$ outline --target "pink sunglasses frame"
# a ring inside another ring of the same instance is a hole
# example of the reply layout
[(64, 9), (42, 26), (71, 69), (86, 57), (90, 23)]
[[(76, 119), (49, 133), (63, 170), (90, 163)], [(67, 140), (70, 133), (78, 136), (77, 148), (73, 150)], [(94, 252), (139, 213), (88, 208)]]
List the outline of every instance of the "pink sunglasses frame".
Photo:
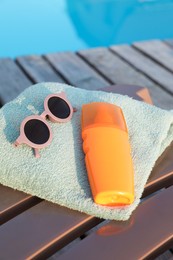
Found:
[[(35, 153), (35, 157), (39, 158), (40, 157), (39, 150), (40, 149), (47, 147), (51, 142), (53, 138), (53, 135), (52, 130), (49, 125), (46, 119), (47, 116), (51, 122), (55, 122), (64, 123), (70, 121), (73, 115), (73, 112), (76, 112), (76, 108), (73, 108), (69, 101), (67, 100), (65, 92), (60, 92), (62, 93), (55, 94), (51, 94), (46, 97), (44, 101), (44, 110), (42, 114), (40, 115), (32, 115), (25, 118), (22, 122), (20, 126), (20, 134), (19, 136), (14, 143), (14, 144), (16, 147), (21, 144), (26, 144), (32, 148), (33, 148)], [(26, 123), (32, 119), (37, 119), (41, 121), (48, 127), (49, 133), (49, 139), (43, 144), (36, 144), (30, 141), (25, 134), (24, 129)], [(64, 100), (68, 105), (70, 109), (70, 113), (68, 117), (64, 119), (54, 116), (49, 109), (48, 104), (49, 99), (53, 97), (58, 97)]]

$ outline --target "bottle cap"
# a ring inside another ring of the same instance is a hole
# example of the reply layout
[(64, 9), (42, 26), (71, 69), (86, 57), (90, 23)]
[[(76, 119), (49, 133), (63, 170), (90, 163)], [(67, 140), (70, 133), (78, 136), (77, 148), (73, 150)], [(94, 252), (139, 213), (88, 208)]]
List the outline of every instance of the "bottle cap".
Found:
[(109, 103), (103, 102), (92, 102), (94, 103), (84, 104), (82, 107), (82, 130), (84, 130), (87, 128), (93, 127), (104, 126), (117, 127), (127, 132), (127, 128), (123, 114), (121, 108), (115, 105)]

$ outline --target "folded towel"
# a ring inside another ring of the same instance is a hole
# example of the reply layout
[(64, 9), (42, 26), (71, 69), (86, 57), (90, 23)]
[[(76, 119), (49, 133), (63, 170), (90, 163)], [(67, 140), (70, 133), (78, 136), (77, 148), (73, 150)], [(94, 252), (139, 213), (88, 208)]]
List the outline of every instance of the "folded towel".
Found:
[[(0, 183), (10, 187), (39, 197), (66, 207), (90, 214), (101, 218), (119, 220), (127, 220), (139, 203), (146, 182), (157, 159), (173, 139), (173, 114), (169, 112), (122, 95), (97, 91), (91, 91), (72, 87), (67, 85), (55, 83), (40, 83), (27, 89), (13, 101), (5, 105), (0, 111)], [(128, 128), (135, 174), (134, 178), (135, 184), (135, 202), (129, 206), (112, 208), (101, 206), (94, 203), (92, 197), (89, 186), (82, 147), (81, 130), (81, 125), (80, 121), (82, 105), (96, 101), (107, 102), (121, 106), (127, 123)], [(65, 90), (68, 100), (71, 102), (72, 106), (77, 108), (77, 112), (73, 116), (72, 120), (66, 123), (53, 123), (49, 122), (53, 132), (53, 140), (50, 146), (40, 150), (41, 158), (35, 158), (31, 148), (23, 144), (15, 148), (13, 143), (19, 135), (20, 124), (25, 117), (34, 114), (41, 114), (44, 109), (43, 105), (45, 97), (51, 93), (58, 93)]]

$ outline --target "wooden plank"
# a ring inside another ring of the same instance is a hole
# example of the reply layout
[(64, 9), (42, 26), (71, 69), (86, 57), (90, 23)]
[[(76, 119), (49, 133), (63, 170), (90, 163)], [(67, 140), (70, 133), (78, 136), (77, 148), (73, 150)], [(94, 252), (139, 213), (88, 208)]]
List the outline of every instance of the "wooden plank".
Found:
[(105, 80), (96, 72), (81, 59), (76, 55), (73, 53), (69, 52), (66, 53), (61, 53), (49, 54), (45, 56), (45, 57), (56, 70), (66, 79), (68, 83), (73, 85), (77, 87), (89, 89), (94, 90), (98, 89), (103, 88), (109, 85), (108, 81)]
[(172, 72), (173, 72), (173, 50), (167, 45), (161, 41), (159, 40), (149, 40), (151, 41), (147, 41), (137, 42), (133, 43), (133, 46), (140, 51), (154, 60)]
[(117, 56), (111, 53), (108, 49), (104, 48), (97, 48), (88, 50), (81, 51), (80, 50), (79, 55), (100, 72), (104, 77), (109, 79), (112, 83), (117, 84), (129, 84), (147, 87), (149, 89), (154, 104), (161, 107), (162, 108), (169, 109), (173, 108), (173, 98), (156, 84), (143, 75), (138, 71), (136, 70), (126, 62)]
[(125, 60), (130, 64), (143, 73), (155, 82), (164, 88), (172, 94), (173, 94), (173, 83), (172, 85), (173, 79), (173, 75), (172, 73), (168, 71), (160, 65), (156, 63), (133, 48), (128, 45), (123, 45), (119, 46), (112, 46), (111, 49), (113, 52), (117, 54)]
[(173, 253), (172, 255), (171, 251), (167, 250), (169, 251), (167, 251), (154, 259), (155, 260), (169, 260), (173, 259)]
[(31, 195), (24, 194), (26, 193), (16, 191), (16, 190), (6, 187), (2, 185), (0, 185), (0, 213), (1, 213), (8, 208), (9, 208), (14, 205), (20, 201), (22, 201), (29, 197)]
[(32, 84), (31, 82), (23, 73), (18, 67), (12, 59), (0, 59), (0, 99), (2, 104), (4, 104), (15, 98), (20, 92), (24, 90), (24, 89)]
[(167, 187), (173, 185), (173, 152), (172, 154), (173, 148), (173, 141), (171, 144), (158, 159), (153, 169), (147, 182), (145, 186), (145, 191), (144, 189), (143, 197), (145, 197), (160, 189), (164, 187)]
[(31, 56), (25, 56), (19, 57), (16, 59), (17, 63), (25, 72), (28, 76), (30, 78), (31, 78), (34, 83), (45, 82), (59, 82), (63, 83), (64, 81), (60, 75), (52, 69), (50, 65), (47, 63), (45, 59), (44, 59), (40, 56), (33, 55)]
[[(55, 260), (59, 259), (59, 255), (60, 256), (65, 253), (65, 255), (67, 251), (76, 245), (76, 244), (82, 242), (79, 240), (75, 240), (74, 243), (72, 243), (68, 246), (57, 252), (55, 254), (48, 258), (48, 260)], [(167, 250), (167, 251), (155, 258), (152, 259), (154, 260), (173, 260), (173, 255), (171, 251), (169, 250)], [(116, 260), (116, 255), (115, 258)], [(126, 259), (121, 259), (124, 260)], [(68, 258), (66, 259), (68, 260)], [(95, 260), (94, 258), (93, 260)]]
[(169, 249), (173, 240), (173, 223), (172, 219), (173, 215), (173, 209), (170, 205), (173, 197), (173, 187), (171, 187), (161, 192), (149, 199), (141, 203), (128, 222), (120, 222), (112, 221), (87, 237), (77, 244), (70, 250), (69, 250), (61, 256), (59, 256), (59, 259), (79, 259), (82, 254), (82, 260), (87, 259), (107, 259), (111, 260), (118, 259), (144, 259), (148, 258), (152, 259), (161, 253)]
[(10, 221), (0, 227), (0, 251), (1, 259), (33, 259), (40, 258), (44, 259), (86, 231), (94, 226), (102, 220), (100, 220), (86, 215), (73, 210), (68, 209), (64, 207), (61, 207), (55, 204), (44, 201), (19, 215)]
[(19, 214), (25, 210), (35, 205), (40, 202), (41, 202), (41, 199), (37, 198), (19, 191), (0, 185), (0, 225), (1, 225), (12, 218)]
[(87, 62), (99, 71), (102, 75), (113, 83), (118, 84), (129, 84), (143, 86), (150, 80), (145, 79), (147, 78), (140, 73), (139, 73), (117, 56), (116, 56), (106, 48), (96, 48), (92, 49), (84, 50), (78, 52), (79, 55)]
[(173, 48), (173, 39), (167, 39), (169, 40), (164, 40), (165, 43), (169, 46)]

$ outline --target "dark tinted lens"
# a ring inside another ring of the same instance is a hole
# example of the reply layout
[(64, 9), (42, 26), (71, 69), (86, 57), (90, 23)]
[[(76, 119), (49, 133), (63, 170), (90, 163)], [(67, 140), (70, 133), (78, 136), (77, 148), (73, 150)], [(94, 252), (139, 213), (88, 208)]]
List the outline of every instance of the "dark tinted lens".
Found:
[(70, 114), (70, 108), (69, 106), (62, 98), (58, 97), (51, 97), (48, 101), (48, 106), (51, 113), (58, 118), (64, 119), (68, 117)]
[(25, 134), (28, 139), (32, 142), (36, 144), (43, 144), (47, 142), (50, 136), (50, 133), (48, 128), (46, 124), (43, 122), (37, 119), (31, 119), (25, 124), (24, 129)]

